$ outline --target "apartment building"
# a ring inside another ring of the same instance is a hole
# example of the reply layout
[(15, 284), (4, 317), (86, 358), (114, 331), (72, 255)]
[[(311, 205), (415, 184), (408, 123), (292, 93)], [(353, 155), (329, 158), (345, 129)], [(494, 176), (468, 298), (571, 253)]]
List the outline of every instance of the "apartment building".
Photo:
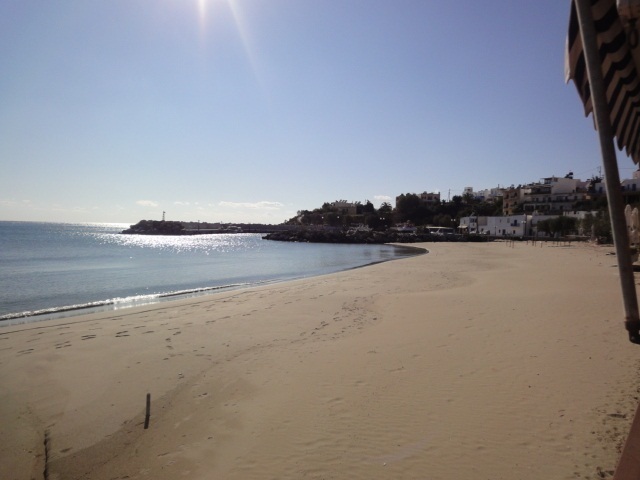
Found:
[(503, 190), (503, 215), (506, 216), (514, 215), (519, 210), (521, 210), (521, 205), (523, 205), (525, 199), (525, 195), (530, 192), (530, 187), (518, 185), (517, 187), (512, 186)]

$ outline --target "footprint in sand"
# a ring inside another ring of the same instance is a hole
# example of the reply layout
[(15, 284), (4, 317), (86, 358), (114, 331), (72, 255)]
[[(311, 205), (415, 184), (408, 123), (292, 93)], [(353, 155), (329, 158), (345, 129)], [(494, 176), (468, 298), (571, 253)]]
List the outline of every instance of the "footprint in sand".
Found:
[(128, 331), (121, 331), (116, 333), (116, 337), (122, 337), (129, 336)]
[(70, 341), (64, 341), (66, 342), (59, 343), (55, 345), (55, 348), (58, 349), (72, 346)]
[(22, 350), (18, 352), (17, 351), (17, 355), (24, 355), (32, 353), (35, 350), (33, 349), (25, 349), (27, 350)]
[(84, 335), (80, 338), (83, 340), (86, 340), (96, 338), (96, 335), (92, 334), (87, 334), (89, 335)]

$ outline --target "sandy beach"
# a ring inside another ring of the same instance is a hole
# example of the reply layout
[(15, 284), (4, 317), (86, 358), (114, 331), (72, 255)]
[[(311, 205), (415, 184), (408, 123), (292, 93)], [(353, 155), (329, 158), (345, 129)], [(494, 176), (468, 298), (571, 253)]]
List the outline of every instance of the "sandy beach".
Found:
[[(319, 277), (124, 310), (0, 328), (0, 478), (5, 479), (302, 479), (605, 479), (612, 473), (638, 401), (640, 348), (628, 343), (613, 247), (495, 242), (479, 244), (422, 244), (429, 254)], [(144, 430), (146, 393), (151, 393), (150, 427)]]

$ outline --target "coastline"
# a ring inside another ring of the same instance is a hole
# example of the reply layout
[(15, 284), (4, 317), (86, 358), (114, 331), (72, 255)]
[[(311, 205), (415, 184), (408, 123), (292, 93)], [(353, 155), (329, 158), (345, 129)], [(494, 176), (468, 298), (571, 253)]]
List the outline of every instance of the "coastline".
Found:
[[(153, 294), (139, 295), (126, 298), (116, 298), (92, 301), (84, 304), (62, 306), (0, 315), (0, 330), (5, 327), (38, 322), (70, 318), (82, 315), (89, 315), (104, 312), (111, 312), (144, 306), (148, 306), (178, 299), (191, 299), (223, 292), (293, 281), (325, 274), (311, 273), (312, 274), (287, 278), (273, 278), (251, 283), (239, 283), (192, 288), (187, 290), (171, 291)], [(428, 249), (408, 245), (398, 244), (393, 247), (400, 251), (412, 252), (410, 256), (420, 255), (428, 253)], [(338, 271), (346, 271), (395, 260), (403, 257), (373, 261), (360, 265), (350, 267)]]
[[(2, 257), (8, 272), (1, 281), (0, 306), (0, 329), (6, 325), (68, 317), (102, 311), (111, 311), (161, 302), (178, 297), (192, 297), (224, 290), (230, 290), (307, 277), (403, 256), (408, 252), (400, 246), (380, 245), (373, 246), (293, 245), (263, 241), (259, 234), (167, 236), (123, 235), (104, 225), (81, 226), (53, 223), (45, 225), (27, 222), (19, 227), (5, 226), (2, 232), (6, 241)], [(24, 238), (36, 239), (29, 256), (20, 245)], [(327, 248), (336, 255), (327, 255)]]
[[(578, 244), (567, 246), (494, 243), (472, 244), (419, 244), (430, 253), (322, 276), (146, 306), (0, 329), (0, 465), (0, 478), (38, 478), (45, 466), (44, 435), (50, 439), (47, 466), (52, 478), (222, 478), (439, 478), (600, 478), (613, 468), (636, 407), (638, 349), (627, 340), (612, 248)], [(143, 430), (145, 394), (152, 393), (150, 429)]]

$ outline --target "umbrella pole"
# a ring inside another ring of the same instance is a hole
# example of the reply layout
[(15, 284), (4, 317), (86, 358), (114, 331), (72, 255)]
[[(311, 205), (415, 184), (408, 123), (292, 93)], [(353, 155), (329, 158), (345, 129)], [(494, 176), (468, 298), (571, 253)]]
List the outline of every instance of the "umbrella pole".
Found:
[[(625, 323), (631, 343), (640, 343), (640, 323), (634, 277), (630, 252), (630, 248), (620, 185), (617, 161), (614, 148), (612, 127), (610, 122), (594, 23), (589, 0), (575, 0), (576, 11), (580, 27), (581, 37), (590, 86), (594, 117), (598, 131), (604, 168), (609, 210), (621, 284), (626, 318)], [(640, 478), (640, 404), (639, 404), (622, 452), (615, 471), (614, 480), (636, 480)]]
[(632, 261), (627, 227), (626, 223), (616, 155), (614, 147), (613, 132), (609, 117), (609, 113), (605, 87), (601, 68), (601, 64), (590, 0), (575, 0), (576, 11), (580, 27), (580, 32), (591, 93), (593, 112), (599, 138), (605, 177), (605, 181), (609, 211), (625, 310), (625, 326), (629, 333), (629, 341), (640, 344), (640, 320)]

